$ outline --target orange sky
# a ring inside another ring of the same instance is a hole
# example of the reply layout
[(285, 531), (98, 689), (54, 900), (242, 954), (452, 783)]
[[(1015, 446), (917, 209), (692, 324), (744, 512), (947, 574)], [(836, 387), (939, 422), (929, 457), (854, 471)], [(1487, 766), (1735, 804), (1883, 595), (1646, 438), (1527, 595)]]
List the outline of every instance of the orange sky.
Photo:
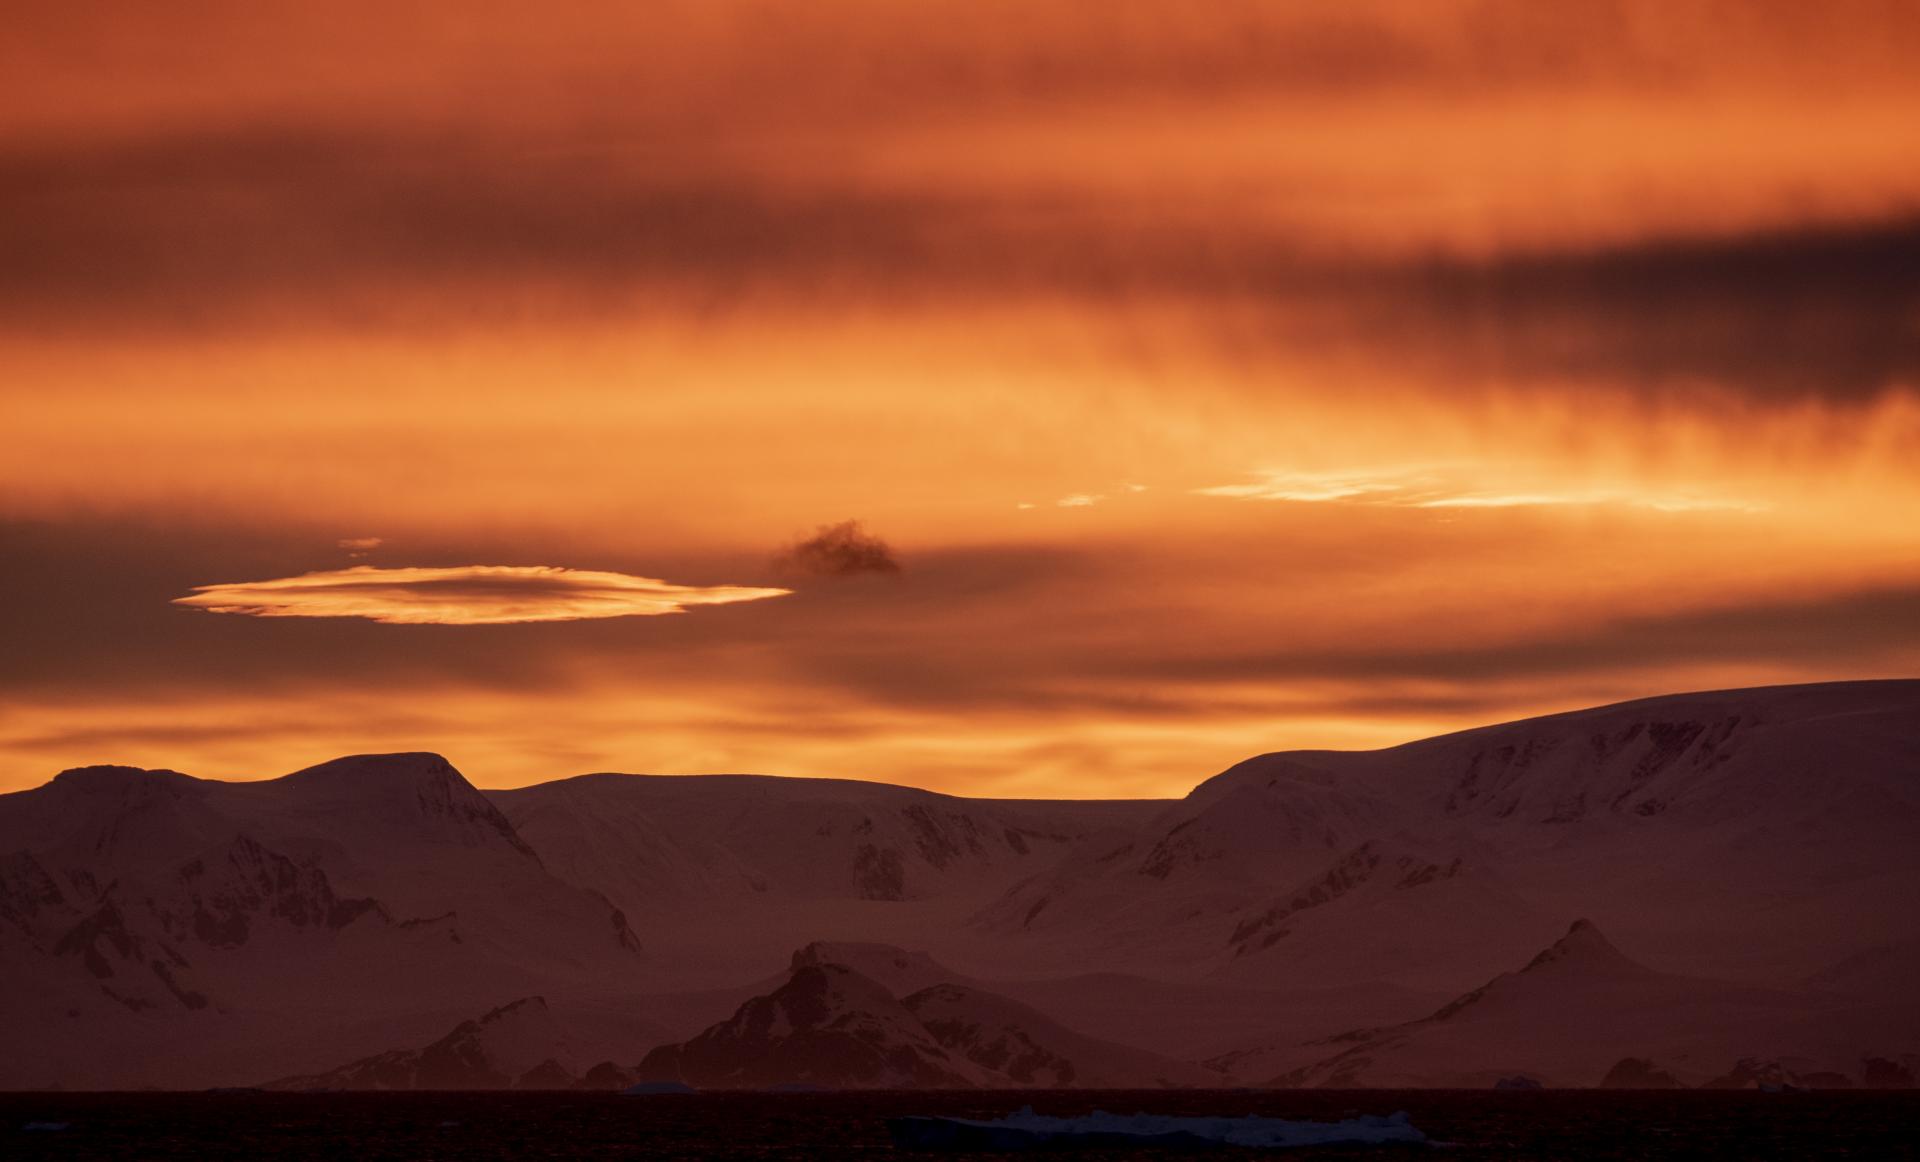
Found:
[[(46, 5), (19, 15), (0, 49), (0, 789), (36, 785), (64, 766), (109, 761), (256, 778), (355, 750), (439, 749), (483, 786), (606, 770), (840, 775), (1010, 796), (1175, 794), (1244, 755), (1284, 747), (1377, 745), (1527, 713), (1689, 688), (1920, 673), (1920, 51), (1920, 16), (1905, 3), (1532, 3), (916, 4), (836, 2), (625, 5)], [(797, 570), (781, 554), (819, 527), (853, 518), (886, 543), (898, 572)], [(209, 585), (299, 598), (265, 618), (176, 603)]]

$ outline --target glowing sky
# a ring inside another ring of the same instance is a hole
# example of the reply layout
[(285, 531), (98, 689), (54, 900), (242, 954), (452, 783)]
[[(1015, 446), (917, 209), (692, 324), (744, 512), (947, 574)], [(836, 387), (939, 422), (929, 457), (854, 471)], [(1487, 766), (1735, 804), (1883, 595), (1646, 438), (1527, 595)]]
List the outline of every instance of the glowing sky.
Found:
[(1286, 747), (1380, 745), (1460, 726), (1686, 688), (1920, 674), (1920, 8), (1897, 2), (1359, 0), (1191, 5), (859, 0), (537, 5), (336, 3), (28, 6), (0, 40), (0, 789), (38, 784), (63, 766), (115, 761), (228, 778), (276, 775), (344, 752), (438, 749), (484, 786), (607, 770), (835, 775), (1011, 796), (1173, 794), (1246, 754)]

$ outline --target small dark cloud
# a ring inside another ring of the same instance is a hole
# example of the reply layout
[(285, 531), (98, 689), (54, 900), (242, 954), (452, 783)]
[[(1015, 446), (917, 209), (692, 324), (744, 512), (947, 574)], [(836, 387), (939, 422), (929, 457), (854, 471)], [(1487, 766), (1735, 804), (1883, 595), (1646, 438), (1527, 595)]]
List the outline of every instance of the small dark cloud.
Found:
[(891, 547), (882, 539), (866, 531), (860, 520), (849, 520), (821, 526), (809, 537), (799, 540), (775, 557), (775, 568), (783, 573), (817, 577), (846, 577), (864, 574), (899, 574), (902, 568)]

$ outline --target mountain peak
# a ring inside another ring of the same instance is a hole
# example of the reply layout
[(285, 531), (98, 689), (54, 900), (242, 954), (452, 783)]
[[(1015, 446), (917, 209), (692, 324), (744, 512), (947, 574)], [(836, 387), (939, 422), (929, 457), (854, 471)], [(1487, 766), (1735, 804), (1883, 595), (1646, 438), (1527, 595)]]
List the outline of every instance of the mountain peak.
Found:
[(51, 782), (55, 785), (83, 790), (108, 790), (139, 786), (178, 785), (197, 781), (188, 776), (169, 769), (148, 769), (125, 765), (101, 764), (66, 769), (57, 774)]
[(834, 963), (818, 963), (797, 968), (787, 983), (770, 996), (797, 1029), (811, 1028), (850, 1008), (865, 1007), (890, 1007), (897, 1004), (897, 998), (882, 985), (846, 965)]
[(466, 779), (444, 756), (432, 752), (396, 752), (345, 756), (294, 772), (286, 779), (307, 782), (325, 780), (456, 780), (465, 784)]
[(833, 964), (853, 967), (867, 975), (865, 964), (878, 963), (895, 968), (939, 968), (938, 963), (926, 952), (910, 951), (895, 945), (877, 942), (855, 942), (813, 941), (792, 953), (790, 969), (816, 965)]
[(522, 1016), (530, 1016), (547, 1013), (548, 1007), (544, 996), (530, 996), (515, 1000), (491, 1010), (477, 1019), (477, 1024), (485, 1026)]
[(425, 821), (429, 829), (463, 842), (504, 840), (527, 858), (540, 863), (539, 857), (521, 838), (503, 813), (444, 757), (431, 751), (347, 756), (301, 770), (273, 781), (317, 809), (348, 813), (363, 823), (371, 812), (388, 821), (400, 820)]
[(1582, 918), (1574, 921), (1563, 936), (1533, 958), (1522, 972), (1531, 972), (1564, 962), (1638, 968), (1643, 967), (1623, 953), (1605, 937), (1591, 920)]
[(517, 1085), (532, 1088), (566, 1088), (575, 1076), (560, 1059), (573, 1057), (566, 1035), (552, 1016), (543, 997), (531, 996), (515, 1000), (456, 1026), (450, 1033), (422, 1049), (385, 1051), (319, 1075), (287, 1078), (271, 1084), (276, 1088), (419, 1089), (450, 1090), (499, 1089)]
[(808, 967), (828, 965), (844, 966), (882, 986), (897, 996), (903, 996), (935, 984), (966, 979), (923, 951), (912, 951), (886, 943), (815, 941), (792, 953), (789, 973)]
[(686, 1042), (656, 1047), (639, 1065), (643, 1078), (676, 1079), (704, 1086), (739, 1087), (798, 1082), (842, 1088), (946, 1088), (972, 1086), (980, 1077), (973, 1067), (952, 1057), (921, 1022), (885, 987), (844, 965), (826, 963), (798, 966), (783, 986), (747, 1001), (733, 1015)]

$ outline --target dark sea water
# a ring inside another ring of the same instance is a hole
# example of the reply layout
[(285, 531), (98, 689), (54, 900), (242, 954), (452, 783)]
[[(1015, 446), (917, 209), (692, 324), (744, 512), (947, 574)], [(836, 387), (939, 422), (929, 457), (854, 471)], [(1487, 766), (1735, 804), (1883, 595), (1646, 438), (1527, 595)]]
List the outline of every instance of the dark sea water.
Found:
[[(0, 1094), (0, 1159), (351, 1159), (992, 1158), (990, 1154), (918, 1154), (892, 1149), (883, 1119), (911, 1113), (993, 1118), (1030, 1103), (1043, 1114), (1070, 1115), (1092, 1111), (1330, 1119), (1404, 1109), (1444, 1150), (1400, 1146), (1294, 1150), (1268, 1154), (1289, 1159), (1427, 1158), (1466, 1162), (1488, 1159), (1920, 1159), (1920, 1092), (1824, 1092), (1808, 1094), (1430, 1091), (1129, 1092), (1109, 1093), (1047, 1091), (1028, 1093), (897, 1093), (742, 1094), (636, 1097), (594, 1093), (258, 1094)], [(1159, 1157), (1156, 1151), (1076, 1151), (1066, 1156), (1090, 1160)], [(65, 1131), (26, 1131), (28, 1122), (69, 1122)], [(1214, 1156), (1253, 1156), (1255, 1151), (1226, 1151)]]

